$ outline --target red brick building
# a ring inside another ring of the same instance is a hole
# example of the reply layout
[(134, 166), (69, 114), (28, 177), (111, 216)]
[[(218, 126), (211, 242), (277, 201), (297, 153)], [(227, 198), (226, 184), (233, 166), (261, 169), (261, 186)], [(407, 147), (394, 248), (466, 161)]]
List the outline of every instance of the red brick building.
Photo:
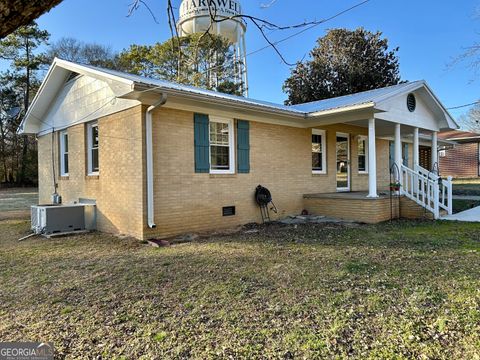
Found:
[(474, 178), (480, 176), (480, 160), (479, 156), (480, 152), (480, 134), (469, 132), (452, 130), (438, 134), (440, 139), (457, 142), (455, 146), (439, 152), (439, 164), (441, 176), (451, 176), (454, 178)]

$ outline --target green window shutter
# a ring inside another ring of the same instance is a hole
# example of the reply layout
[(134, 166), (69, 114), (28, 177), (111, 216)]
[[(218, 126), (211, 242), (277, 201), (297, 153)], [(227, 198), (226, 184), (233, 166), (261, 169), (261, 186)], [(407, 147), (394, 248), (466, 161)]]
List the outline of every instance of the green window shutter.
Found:
[(194, 114), (194, 137), (195, 159), (195, 173), (209, 173), (210, 169), (209, 152), (209, 120), (208, 115), (200, 114)]
[(249, 121), (237, 120), (237, 161), (238, 173), (250, 173), (250, 152), (249, 129)]

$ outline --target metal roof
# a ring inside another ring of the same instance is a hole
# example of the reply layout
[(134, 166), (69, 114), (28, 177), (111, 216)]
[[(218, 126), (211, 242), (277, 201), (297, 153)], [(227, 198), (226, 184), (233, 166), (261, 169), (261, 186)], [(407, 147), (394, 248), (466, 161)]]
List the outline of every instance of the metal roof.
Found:
[(425, 81), (421, 80), (419, 81), (409, 82), (387, 87), (357, 93), (328, 99), (290, 106), (292, 108), (307, 113), (311, 113), (335, 109), (337, 109), (370, 103), (377, 103), (399, 94), (411, 91), (423, 85), (426, 85)]
[(209, 97), (226, 100), (265, 107), (279, 110), (288, 111), (295, 114), (305, 114), (305, 112), (294, 108), (291, 106), (284, 105), (258, 100), (247, 98), (239, 96), (221, 93), (196, 87), (172, 82), (164, 80), (155, 79), (113, 70), (100, 68), (89, 65), (84, 65), (76, 64), (83, 67), (98, 71), (117, 77), (129, 80), (135, 83), (149, 86), (163, 90), (173, 90), (188, 93), (207, 96)]
[(452, 131), (447, 131), (439, 133), (438, 136), (441, 139), (456, 141), (460, 141), (462, 140), (467, 143), (470, 139), (472, 142), (476, 142), (480, 139), (480, 135), (479, 133), (464, 131), (454, 130), (450, 130)]
[(392, 86), (366, 91), (344, 96), (327, 99), (296, 105), (285, 105), (279, 104), (227, 94), (163, 80), (154, 79), (113, 70), (100, 68), (88, 65), (79, 65), (88, 68), (118, 77), (129, 80), (135, 83), (156, 87), (165, 90), (174, 90), (194, 94), (243, 103), (253, 105), (261, 106), (293, 113), (307, 115), (324, 111), (346, 108), (367, 104), (376, 104), (393, 96), (403, 93), (413, 91), (423, 86), (428, 86), (424, 80), (408, 82)]
[[(300, 120), (366, 108), (376, 109), (384, 101), (396, 96), (423, 89), (427, 92), (431, 101), (444, 116), (449, 128), (459, 128), (453, 118), (424, 81), (407, 82), (397, 85), (319, 101), (290, 106), (221, 93), (204, 89), (163, 80), (154, 79), (113, 70), (101, 68), (89, 65), (80, 64), (56, 58), (49, 70), (47, 75), (20, 126), (19, 131), (23, 131), (23, 127), (30, 117), (41, 118), (49, 105), (53, 100), (66, 75), (65, 71), (70, 71), (103, 79), (118, 84), (116, 95), (120, 98), (128, 98), (128, 94), (145, 91), (169, 92), (173, 95), (191, 97), (205, 100), (210, 102), (248, 108), (255, 111), (261, 111), (281, 114)], [(35, 109), (35, 117), (33, 113)]]

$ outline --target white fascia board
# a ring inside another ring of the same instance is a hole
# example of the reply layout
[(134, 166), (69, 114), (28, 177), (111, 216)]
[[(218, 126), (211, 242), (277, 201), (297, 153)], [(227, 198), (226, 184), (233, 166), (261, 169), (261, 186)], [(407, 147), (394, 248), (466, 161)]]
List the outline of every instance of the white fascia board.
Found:
[(317, 118), (348, 112), (369, 109), (374, 109), (376, 103), (370, 102), (362, 104), (361, 104), (344, 107), (331, 109), (320, 111), (305, 114), (308, 119)]
[[(248, 110), (266, 114), (277, 114), (293, 118), (291, 119), (303, 120), (306, 118), (306, 114), (302, 112), (278, 108), (271, 106), (260, 104), (256, 104), (228, 99), (218, 98), (207, 95), (176, 90), (167, 88), (158, 87), (156, 88), (152, 88), (151, 92), (157, 92), (159, 97), (163, 93), (168, 95), (169, 99), (176, 98), (180, 101), (195, 101), (197, 102), (211, 105), (213, 103), (224, 106), (233, 108), (237, 110)], [(168, 107), (169, 100), (164, 107)], [(143, 94), (147, 94), (146, 90)], [(139, 98), (140, 102), (141, 98)]]
[(393, 98), (403, 94), (407, 94), (418, 90), (419, 89), (424, 88), (430, 96), (434, 101), (444, 115), (446, 121), (449, 127), (446, 129), (459, 129), (460, 127), (456, 122), (453, 117), (431, 89), (426, 81), (422, 80), (411, 83), (412, 86), (400, 89), (399, 91), (393, 92), (387, 96), (381, 99), (377, 100), (376, 105), (377, 103), (378, 108), (382, 108), (382, 104), (387, 101)]
[(427, 91), (435, 101), (440, 108), (441, 108), (444, 113), (447, 122), (450, 128), (451, 129), (455, 129), (455, 130), (460, 128), (459, 124), (458, 124), (448, 110), (438, 98), (426, 82), (424, 82), (424, 87), (425, 87)]
[(60, 86), (56, 83), (56, 88), (52, 88), (51, 80), (57, 70), (61, 69), (96, 78), (106, 81), (112, 90), (117, 95), (124, 95), (131, 92), (134, 87), (134, 82), (130, 80), (94, 69), (67, 61), (55, 58), (47, 73), (26, 114), (19, 126), (17, 132), (20, 134), (35, 134), (36, 132), (34, 128), (28, 127), (28, 123), (32, 121), (38, 122), (40, 118), (48, 112), (49, 105), (47, 106), (45, 111), (40, 111), (43, 113), (33, 115), (38, 107), (40, 99), (44, 97), (44, 93), (55, 94), (50, 102), (51, 105), (60, 90)]
[(98, 78), (102, 78), (104, 80), (108, 79), (113, 81), (122, 83), (130, 87), (130, 90), (133, 90), (134, 84), (133, 80), (125, 79), (124, 77), (118, 76), (99, 70), (89, 67), (67, 61), (57, 58), (55, 58), (52, 66), (60, 66), (63, 68), (80, 74), (87, 75)]
[(55, 59), (48, 71), (32, 101), (27, 112), (21, 122), (17, 130), (18, 135), (19, 134), (27, 134), (31, 132), (25, 131), (25, 126), (28, 121), (29, 123), (29, 120), (33, 111), (33, 110), (38, 102), (38, 100), (42, 95), (56, 66), (56, 60), (58, 59)]
[(466, 137), (452, 138), (444, 139), (446, 140), (456, 142), (454, 141), (469, 140), (480, 140), (480, 136), (476, 136), (472, 137)]

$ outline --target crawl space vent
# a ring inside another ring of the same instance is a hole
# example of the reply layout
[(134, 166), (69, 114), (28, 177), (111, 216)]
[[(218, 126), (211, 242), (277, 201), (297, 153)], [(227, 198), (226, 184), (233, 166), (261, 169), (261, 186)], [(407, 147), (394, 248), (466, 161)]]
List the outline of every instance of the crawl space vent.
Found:
[(234, 216), (235, 214), (235, 206), (229, 206), (227, 207), (223, 207), (222, 212), (222, 213), (224, 217), (229, 216)]
[(414, 112), (416, 108), (416, 99), (414, 94), (409, 94), (407, 97), (407, 105), (408, 109), (410, 112)]

